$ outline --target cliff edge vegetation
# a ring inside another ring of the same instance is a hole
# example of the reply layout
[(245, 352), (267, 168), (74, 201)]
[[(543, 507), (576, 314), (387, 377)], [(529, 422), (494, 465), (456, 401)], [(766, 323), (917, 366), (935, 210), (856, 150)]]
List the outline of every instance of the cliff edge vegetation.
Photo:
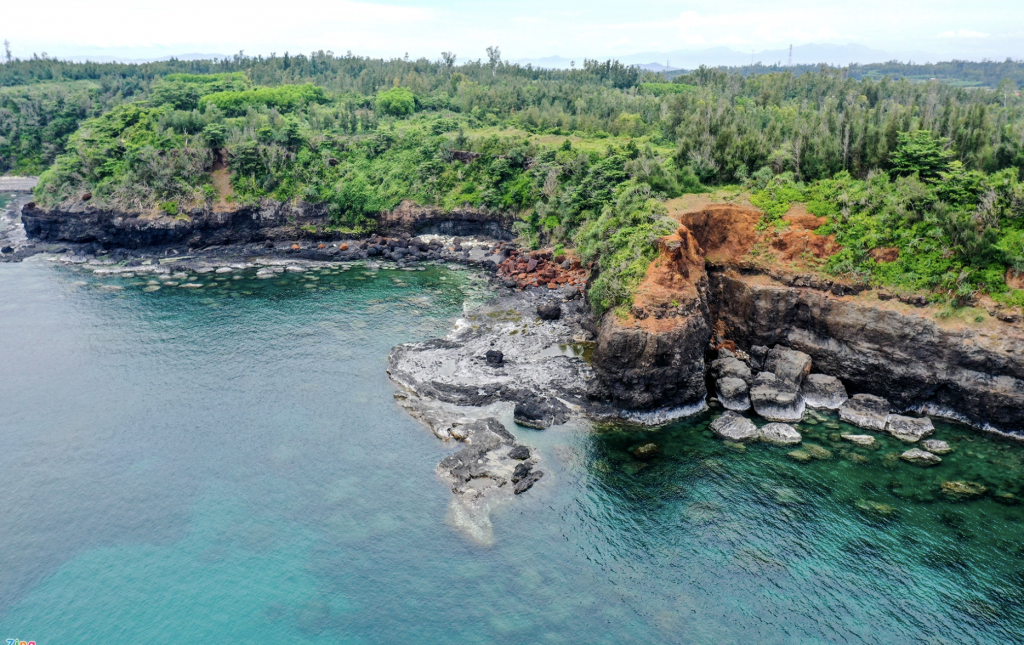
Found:
[[(61, 133), (42, 157), (4, 155), (4, 168), (29, 168), (52, 159), (35, 192), (39, 207), (57, 210), (91, 209), (187, 218), (197, 211), (222, 210), (269, 200), (322, 205), (339, 231), (367, 231), (404, 200), (446, 210), (469, 207), (514, 218), (524, 244), (573, 247), (598, 270), (590, 294), (599, 312), (629, 305), (657, 249), (657, 240), (674, 231), (666, 203), (679, 195), (707, 190), (756, 206), (764, 213), (757, 229), (782, 231), (791, 224), (783, 215), (796, 205), (821, 222), (808, 230), (817, 251), (804, 256), (809, 270), (926, 293), (930, 299), (961, 304), (986, 294), (1012, 305), (1024, 303), (1020, 272), (1024, 267), (1024, 199), (1020, 182), (1024, 159), (1024, 104), (1009, 76), (993, 88), (966, 88), (943, 82), (849, 76), (846, 70), (826, 68), (801, 74), (781, 70), (763, 74), (704, 68), (669, 79), (612, 61), (590, 61), (572, 71), (542, 70), (505, 63), (494, 49), (489, 58), (458, 65), (450, 52), (437, 61), (382, 61), (329, 54), (103, 66), (32, 60), (1, 64), (0, 77), (26, 83), (5, 88), (1, 146), (27, 140), (48, 128)], [(36, 100), (39, 106), (73, 103), (66, 116), (32, 124), (29, 97), (92, 79), (75, 93)], [(93, 96), (104, 99), (83, 110)]]

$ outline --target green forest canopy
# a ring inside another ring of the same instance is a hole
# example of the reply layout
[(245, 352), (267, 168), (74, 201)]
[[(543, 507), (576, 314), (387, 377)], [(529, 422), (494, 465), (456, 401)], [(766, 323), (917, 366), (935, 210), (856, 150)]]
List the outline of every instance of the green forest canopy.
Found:
[[(382, 60), (317, 55), (120, 65), (71, 64), (43, 59), (0, 64), (0, 83), (15, 79), (25, 84), (0, 89), (0, 170), (44, 173), (36, 197), (44, 206), (71, 203), (88, 191), (97, 205), (126, 211), (158, 207), (172, 214), (210, 206), (218, 197), (209, 174), (218, 158), (228, 162), (235, 202), (299, 199), (326, 204), (337, 226), (352, 230), (372, 228), (375, 215), (407, 199), (451, 209), (463, 205), (517, 213), (523, 236), (534, 244), (567, 243), (602, 266), (600, 309), (628, 302), (639, 268), (653, 256), (652, 238), (662, 230), (659, 200), (712, 185), (745, 185), (766, 213), (764, 226), (779, 226), (778, 216), (793, 201), (809, 202), (824, 216), (844, 249), (826, 267), (832, 273), (850, 273), (964, 302), (981, 290), (1007, 300), (1024, 300), (1006, 286), (1005, 271), (1024, 269), (1024, 207), (1019, 184), (1024, 161), (1024, 107), (1013, 80), (999, 79), (991, 89), (881, 77), (826, 67), (800, 74), (787, 70), (759, 74), (704, 68), (669, 79), (614, 62), (589, 61), (573, 71), (541, 70), (502, 63)], [(868, 252), (882, 245), (901, 249), (899, 262), (881, 265)], [(607, 239), (620, 240), (621, 248), (607, 249)]]

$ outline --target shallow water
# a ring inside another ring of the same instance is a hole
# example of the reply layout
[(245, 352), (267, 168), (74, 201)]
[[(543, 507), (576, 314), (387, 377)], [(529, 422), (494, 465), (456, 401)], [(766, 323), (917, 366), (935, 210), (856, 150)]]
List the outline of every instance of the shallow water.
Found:
[[(475, 546), (445, 522), (449, 494), (433, 471), (449, 449), (395, 405), (383, 361), (393, 344), (441, 335), (480, 286), (466, 271), (329, 270), (257, 280), (252, 273), (184, 276), (207, 286), (195, 290), (148, 284), (150, 277), (104, 278), (40, 262), (0, 265), (0, 558), (0, 636), (44, 643), (166, 643), (192, 641), (348, 643), (456, 642), (461, 643), (1018, 643), (1024, 626), (1024, 507), (1010, 504), (1022, 496), (1024, 447), (982, 437), (958, 426), (937, 423), (937, 435), (956, 448), (938, 468), (922, 469), (891, 458), (905, 447), (882, 437), (876, 450), (856, 449), (834, 436), (851, 430), (827, 416), (801, 427), (807, 442), (828, 450), (832, 457), (803, 463), (786, 456), (793, 448), (727, 446), (705, 429), (713, 413), (655, 430), (572, 426), (540, 432), (514, 428), (521, 440), (539, 449), (547, 477), (494, 515), (496, 544)], [(980, 499), (951, 499), (940, 490), (946, 480), (972, 481), (987, 487)], [(653, 440), (662, 453), (648, 463), (634, 459), (629, 450)]]

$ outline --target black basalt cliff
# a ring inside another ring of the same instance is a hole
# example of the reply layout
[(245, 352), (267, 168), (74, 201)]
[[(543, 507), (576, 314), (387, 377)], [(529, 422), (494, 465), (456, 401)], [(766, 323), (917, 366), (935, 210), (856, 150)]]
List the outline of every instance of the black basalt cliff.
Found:
[[(83, 201), (67, 208), (41, 209), (30, 203), (22, 209), (21, 217), (28, 239), (44, 242), (95, 243), (105, 248), (140, 249), (173, 245), (196, 247), (260, 242), (265, 240), (328, 239), (342, 236), (333, 226), (325, 205), (300, 202), (282, 202), (263, 200), (258, 204), (241, 206), (228, 210), (199, 210), (174, 217), (161, 214), (119, 212), (94, 207)], [(511, 215), (469, 208), (448, 211), (405, 202), (392, 211), (380, 214), (371, 224), (374, 233), (405, 234), (434, 233), (461, 236), (483, 234), (499, 239), (511, 239)]]

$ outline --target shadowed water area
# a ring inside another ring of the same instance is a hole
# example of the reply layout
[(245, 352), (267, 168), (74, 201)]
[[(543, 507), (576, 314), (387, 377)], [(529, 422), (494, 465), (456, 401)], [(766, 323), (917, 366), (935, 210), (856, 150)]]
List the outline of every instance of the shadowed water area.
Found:
[[(905, 445), (879, 435), (876, 449), (856, 448), (837, 435), (855, 431), (830, 415), (813, 416), (799, 426), (807, 445), (796, 460), (791, 448), (725, 445), (706, 430), (714, 413), (653, 430), (571, 425), (540, 432), (511, 427), (521, 442), (538, 448), (546, 476), (537, 486), (494, 514), (495, 545), (485, 548), (468, 541), (446, 521), (450, 495), (433, 470), (450, 449), (396, 405), (383, 363), (393, 344), (443, 335), (467, 301), (484, 297), (484, 283), (470, 272), (434, 267), (421, 271), (328, 268), (257, 281), (254, 271), (186, 276), (199, 290), (149, 283), (149, 276), (104, 278), (79, 270), (34, 261), (0, 266), (0, 634), (44, 644), (226, 642), (391, 643), (1010, 643), (1024, 632), (1024, 510), (1024, 446), (987, 438), (959, 426), (936, 422), (936, 436), (955, 448), (937, 468), (923, 469), (897, 460)], [(637, 461), (630, 450), (653, 440), (662, 451), (650, 461)], [(969, 493), (942, 492), (946, 481), (972, 482)]]

